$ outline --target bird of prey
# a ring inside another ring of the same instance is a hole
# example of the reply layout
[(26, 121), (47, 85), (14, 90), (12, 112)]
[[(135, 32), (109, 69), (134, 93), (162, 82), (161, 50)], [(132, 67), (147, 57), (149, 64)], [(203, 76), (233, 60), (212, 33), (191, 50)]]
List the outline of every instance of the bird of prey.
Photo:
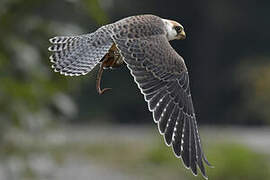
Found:
[(114, 23), (102, 26), (94, 32), (87, 34), (72, 36), (60, 36), (52, 38), (48, 41), (53, 44), (47, 49), (53, 53), (50, 57), (54, 71), (69, 76), (75, 76), (84, 75), (91, 71), (97, 64), (101, 64), (97, 77), (97, 90), (100, 95), (110, 88), (100, 89), (100, 83), (101, 76), (103, 69), (117, 67), (124, 63), (126, 64), (145, 99), (148, 104), (149, 110), (152, 112), (154, 121), (158, 126), (159, 131), (164, 137), (166, 145), (171, 146), (176, 157), (181, 158), (186, 168), (191, 169), (194, 175), (197, 175), (197, 166), (203, 175), (207, 179), (204, 163), (211, 166), (204, 155), (199, 134), (190, 90), (189, 79), (187, 68), (183, 59), (171, 46), (168, 41), (178, 39), (185, 39), (186, 35), (183, 26), (175, 21), (161, 18), (154, 15), (139, 15), (125, 18)]

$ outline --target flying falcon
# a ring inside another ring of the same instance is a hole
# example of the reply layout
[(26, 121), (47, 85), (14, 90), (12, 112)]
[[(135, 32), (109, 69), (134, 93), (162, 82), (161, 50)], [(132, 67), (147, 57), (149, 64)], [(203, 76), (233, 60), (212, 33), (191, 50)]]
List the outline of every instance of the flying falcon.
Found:
[(207, 179), (204, 163), (211, 166), (207, 160), (202, 149), (201, 141), (199, 136), (195, 113), (193, 106), (189, 83), (188, 71), (183, 59), (171, 46), (168, 41), (178, 39), (185, 39), (186, 35), (183, 26), (175, 21), (165, 19), (152, 15), (140, 15), (128, 17), (111, 24), (105, 25), (101, 27), (92, 33), (74, 36), (60, 36), (49, 39), (52, 45), (47, 49), (53, 53), (50, 57), (54, 71), (69, 76), (75, 76), (84, 75), (91, 71), (97, 64), (101, 64), (97, 77), (97, 90), (100, 95), (109, 88), (101, 90), (100, 85), (101, 76), (104, 69), (117, 67), (125, 63), (142, 93), (150, 111), (152, 112), (154, 121), (158, 126), (159, 131), (164, 137), (165, 143), (172, 148), (176, 157), (181, 158), (186, 168), (191, 169), (194, 175), (197, 175), (197, 166), (203, 175)]

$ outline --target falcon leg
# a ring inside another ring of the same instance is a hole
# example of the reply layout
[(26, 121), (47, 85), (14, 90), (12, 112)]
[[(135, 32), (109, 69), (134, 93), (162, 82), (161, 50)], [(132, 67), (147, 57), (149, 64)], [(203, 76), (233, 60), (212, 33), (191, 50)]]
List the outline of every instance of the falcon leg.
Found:
[(99, 95), (103, 94), (104, 92), (111, 89), (112, 88), (107, 88), (101, 89), (100, 87), (102, 74), (105, 66), (106, 64), (105, 62), (107, 61), (102, 61), (101, 66), (100, 64), (100, 68), (97, 75), (96, 86), (97, 91)]
[(122, 63), (123, 65), (123, 61), (119, 53), (117, 48), (116, 47), (114, 43), (110, 49), (109, 49), (108, 53), (104, 56), (100, 62), (101, 62), (100, 68), (97, 75), (96, 86), (97, 91), (100, 95), (104, 93), (106, 91), (111, 89), (112, 88), (107, 88), (101, 89), (100, 87), (102, 74), (104, 69), (106, 68), (110, 68), (119, 67)]

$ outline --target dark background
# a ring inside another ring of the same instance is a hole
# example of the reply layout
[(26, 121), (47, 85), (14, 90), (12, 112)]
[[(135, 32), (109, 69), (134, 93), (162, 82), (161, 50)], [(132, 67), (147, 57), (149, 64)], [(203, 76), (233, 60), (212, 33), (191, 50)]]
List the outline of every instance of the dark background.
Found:
[(104, 118), (108, 121), (114, 121), (124, 123), (151, 123), (151, 115), (148, 111), (142, 96), (128, 71), (124, 66), (119, 69), (105, 72), (102, 84), (107, 87), (113, 87), (112, 91), (99, 97), (95, 91), (95, 85), (96, 71), (90, 73), (85, 77), (64, 77), (53, 72), (49, 67), (47, 47), (49, 46), (48, 39), (53, 36), (64, 35), (72, 35), (91, 32), (95, 30), (101, 25), (112, 22), (128, 16), (142, 14), (153, 14), (180, 22), (185, 28), (187, 39), (183, 41), (172, 41), (171, 43), (178, 53), (184, 57), (189, 70), (194, 104), (200, 124), (227, 124), (260, 125), (269, 123), (269, 73), (270, 68), (269, 57), (270, 24), (269, 19), (269, 1), (229, 1), (225, 0), (213, 1), (209, 0), (201, 2), (193, 1), (131, 1), (127, 0), (73, 1), (1, 1), (1, 42), (0, 46), (1, 64), (1, 84), (0, 89), (1, 97), (0, 112), (5, 119), (21, 119), (9, 108), (21, 103), (25, 111), (32, 111), (32, 105), (37, 112), (44, 108), (54, 117), (57, 110), (66, 115), (63, 111), (64, 107), (52, 107), (59, 100), (54, 100), (55, 95), (60, 93), (72, 102), (77, 113), (70, 117), (63, 117), (77, 122), (90, 122), (97, 118)]
[[(184, 41), (176, 41), (170, 42), (176, 51), (183, 56), (189, 69), (192, 90), (195, 108), (199, 119), (199, 123), (216, 124), (234, 124), (259, 125), (267, 123), (269, 115), (266, 111), (270, 104), (265, 101), (261, 103), (258, 96), (264, 96), (267, 98), (268, 91), (266, 90), (269, 78), (261, 71), (269, 71), (266, 69), (262, 70), (261, 68), (269, 67), (269, 48), (268, 43), (270, 39), (269, 31), (270, 25), (269, 21), (267, 21), (268, 15), (267, 1), (259, 3), (248, 1), (206, 1), (202, 2), (192, 1), (185, 2), (177, 1), (113, 1), (114, 3), (105, 10), (108, 22), (113, 22), (127, 16), (139, 14), (155, 14), (161, 17), (176, 20), (184, 25), (188, 38)], [(113, 91), (109, 92), (102, 97), (97, 96), (95, 92), (94, 83), (95, 73), (91, 74), (92, 80), (85, 83), (80, 90), (76, 92), (76, 101), (79, 106), (79, 111), (80, 119), (86, 122), (91, 121), (91, 116), (99, 117), (103, 116), (110, 117), (109, 119), (125, 123), (149, 123), (151, 116), (143, 99), (126, 68), (122, 67), (121, 69), (106, 73), (103, 83), (104, 87), (113, 87)], [(92, 31), (93, 27), (86, 21), (81, 20), (82, 26), (86, 28), (82, 32), (87, 32)], [(257, 81), (262, 81), (265, 87), (258, 87)], [(71, 21), (71, 18), (65, 18)]]

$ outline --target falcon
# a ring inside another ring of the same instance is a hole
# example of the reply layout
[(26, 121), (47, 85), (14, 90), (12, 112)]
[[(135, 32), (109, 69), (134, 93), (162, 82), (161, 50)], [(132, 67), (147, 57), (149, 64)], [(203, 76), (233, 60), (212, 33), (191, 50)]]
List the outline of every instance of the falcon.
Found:
[(55, 72), (59, 72), (67, 76), (77, 76), (84, 75), (91, 71), (96, 65), (100, 65), (97, 77), (96, 87), (99, 94), (103, 93), (110, 88), (101, 89), (100, 84), (102, 73), (104, 69), (117, 67), (125, 63), (143, 95), (145, 100), (148, 104), (149, 111), (152, 112), (154, 121), (158, 126), (160, 134), (163, 135), (166, 145), (171, 146), (176, 157), (181, 158), (185, 167), (191, 170), (194, 175), (198, 175), (197, 168), (199, 168), (204, 178), (207, 179), (204, 164), (211, 166), (204, 154), (202, 147), (192, 101), (187, 68), (183, 59), (172, 47), (169, 42), (176, 39), (180, 40), (185, 39), (186, 35), (183, 26), (175, 21), (161, 18), (154, 15), (139, 15), (125, 18), (114, 23), (102, 26), (94, 32), (87, 34), (72, 36), (60, 36), (52, 38), (49, 40), (52, 45), (47, 49), (52, 52), (49, 60), (53, 63), (52, 67)]

